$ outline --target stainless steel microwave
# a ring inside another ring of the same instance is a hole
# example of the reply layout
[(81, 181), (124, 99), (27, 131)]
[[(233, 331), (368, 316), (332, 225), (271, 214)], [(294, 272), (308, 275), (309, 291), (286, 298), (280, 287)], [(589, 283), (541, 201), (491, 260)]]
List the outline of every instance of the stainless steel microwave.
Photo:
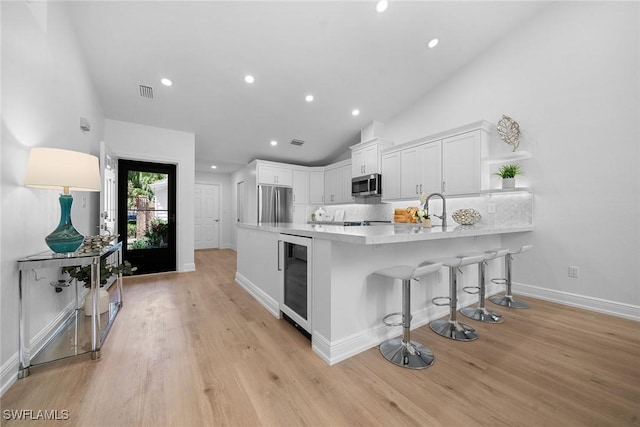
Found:
[(371, 174), (368, 175), (352, 178), (352, 197), (361, 197), (382, 196), (381, 175), (379, 174)]

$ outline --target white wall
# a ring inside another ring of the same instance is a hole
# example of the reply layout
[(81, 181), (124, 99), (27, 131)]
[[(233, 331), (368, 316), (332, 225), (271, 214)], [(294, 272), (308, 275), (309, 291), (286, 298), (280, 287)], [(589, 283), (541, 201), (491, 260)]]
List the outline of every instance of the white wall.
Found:
[[(244, 182), (245, 190), (244, 210), (246, 214), (246, 218), (244, 218), (244, 222), (257, 224), (257, 185), (256, 166), (255, 162), (251, 162), (250, 164), (238, 170), (232, 174), (231, 179), (232, 190), (231, 201), (232, 218), (234, 223), (238, 220), (237, 205), (237, 186), (239, 182)], [(235, 224), (232, 226), (231, 238), (232, 248), (237, 249), (237, 236)]]
[(200, 172), (195, 172), (195, 184), (215, 184), (219, 185), (220, 191), (220, 249), (236, 247), (232, 243), (232, 227), (235, 227), (235, 220), (232, 220), (231, 187), (231, 175), (227, 174)]
[[(17, 375), (18, 325), (18, 275), (16, 259), (47, 250), (44, 239), (56, 226), (60, 220), (59, 192), (24, 187), (23, 183), (30, 148), (39, 146), (62, 148), (99, 155), (99, 143), (104, 133), (104, 117), (101, 106), (91, 82), (64, 3), (50, 2), (0, 2), (2, 23), (1, 70), (2, 103), (1, 190), (2, 205), (1, 224), (1, 286), (0, 357), (3, 391)], [(70, 290), (57, 294), (49, 284), (55, 273), (45, 272), (45, 280), (32, 281), (32, 311), (30, 336), (32, 337), (58, 314), (72, 296)], [(76, 228), (83, 234), (98, 234), (99, 193), (74, 193), (72, 219)], [(80, 117), (86, 117), (91, 124), (91, 132), (82, 132), (79, 127)], [(82, 197), (86, 197), (86, 207), (82, 207)]]
[(105, 143), (117, 158), (162, 163), (177, 164), (177, 201), (176, 224), (178, 246), (177, 251), (177, 269), (182, 272), (195, 270), (194, 253), (194, 221), (195, 157), (195, 134), (114, 120), (105, 119)]
[[(637, 267), (640, 263), (640, 224), (639, 127), (640, 108), (639, 67), (639, 2), (562, 2), (548, 7), (542, 13), (518, 29), (394, 118), (385, 122), (384, 137), (401, 143), (481, 119), (496, 123), (504, 113), (519, 122), (522, 132), (521, 149), (531, 151), (534, 157), (528, 161), (526, 173), (535, 193), (534, 232), (528, 236), (504, 238), (509, 247), (531, 241), (535, 249), (514, 262), (514, 275), (520, 291), (560, 301), (638, 316), (640, 301)], [(576, 279), (568, 277), (568, 265), (580, 266), (580, 277)]]

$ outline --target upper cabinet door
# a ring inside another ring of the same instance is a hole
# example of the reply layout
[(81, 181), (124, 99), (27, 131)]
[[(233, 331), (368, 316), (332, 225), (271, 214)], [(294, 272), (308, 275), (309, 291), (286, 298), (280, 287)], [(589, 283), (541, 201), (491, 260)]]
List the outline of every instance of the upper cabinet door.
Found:
[(444, 139), (442, 144), (443, 172), (442, 192), (446, 195), (479, 194), (480, 190), (481, 164), (481, 131), (477, 130)]
[(400, 188), (401, 186), (401, 158), (399, 150), (391, 153), (383, 154), (381, 158), (382, 190), (382, 198), (385, 200), (396, 199), (400, 198), (401, 194)]
[(341, 202), (342, 192), (341, 180), (342, 176), (342, 170), (339, 168), (334, 168), (332, 169), (325, 170), (324, 179), (324, 203), (328, 204), (333, 203), (337, 203)]
[(364, 169), (365, 166), (364, 162), (365, 154), (363, 149), (353, 150), (351, 159), (352, 157), (351, 173), (352, 177), (357, 177), (361, 176), (365, 174)]
[(420, 182), (419, 183), (420, 160), (418, 154), (418, 146), (405, 149), (400, 152), (400, 162), (401, 166), (400, 171), (400, 194), (401, 198), (418, 198)]
[(309, 171), (295, 170), (293, 172), (293, 203), (298, 204), (305, 204), (309, 203)]
[(282, 168), (268, 165), (264, 165), (260, 164), (262, 165), (258, 165), (258, 184), (272, 185), (283, 186), (291, 187), (293, 183), (293, 177), (291, 169)]
[(309, 171), (309, 204), (320, 204), (324, 203), (324, 171)]
[(442, 144), (438, 141), (419, 146), (417, 156), (420, 167), (418, 172), (419, 182), (419, 192), (424, 193), (428, 195), (432, 193), (441, 191), (442, 177)]
[(381, 173), (380, 156), (381, 149), (393, 146), (393, 142), (389, 141), (376, 138), (370, 141), (364, 142), (351, 147), (352, 152), (351, 159), (351, 177), (359, 177), (365, 175)]
[(354, 203), (354, 198), (352, 195), (351, 165), (347, 165), (342, 167), (341, 168), (341, 184), (342, 188), (341, 195), (341, 199), (342, 203)]

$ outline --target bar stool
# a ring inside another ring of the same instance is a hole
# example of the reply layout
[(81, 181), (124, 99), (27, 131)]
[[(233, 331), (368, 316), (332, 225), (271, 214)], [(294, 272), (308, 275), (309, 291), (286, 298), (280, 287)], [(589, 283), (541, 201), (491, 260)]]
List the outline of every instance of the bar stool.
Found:
[(503, 318), (499, 313), (486, 309), (485, 304), (485, 293), (486, 289), (485, 282), (485, 268), (488, 261), (507, 254), (508, 249), (502, 248), (485, 251), (484, 254), (473, 253), (460, 255), (457, 257), (480, 255), (484, 255), (484, 259), (478, 263), (478, 286), (471, 286), (462, 288), (467, 293), (474, 294), (478, 294), (479, 300), (477, 307), (467, 307), (460, 309), (460, 313), (469, 318), (487, 323), (503, 323)]
[(511, 267), (513, 255), (525, 252), (531, 249), (533, 245), (525, 245), (514, 251), (508, 251), (504, 257), (505, 261), (505, 278), (495, 278), (490, 281), (493, 283), (506, 285), (506, 291), (504, 296), (493, 296), (489, 298), (492, 303), (510, 308), (530, 308), (529, 304), (523, 301), (514, 299), (511, 293), (512, 283)]
[[(384, 317), (383, 322), (388, 326), (403, 326), (403, 333), (402, 338), (392, 338), (385, 341), (380, 345), (381, 354), (390, 362), (402, 367), (414, 369), (423, 369), (431, 366), (434, 362), (434, 357), (432, 352), (425, 346), (410, 339), (411, 306), (410, 295), (410, 288), (411, 280), (418, 280), (418, 277), (436, 272), (441, 268), (442, 264), (438, 263), (431, 263), (413, 267), (401, 265), (375, 271), (374, 274), (380, 275), (386, 277), (402, 280), (402, 312), (390, 314)], [(392, 323), (389, 319), (389, 317), (402, 315), (402, 321), (397, 323)]]
[[(467, 325), (457, 321), (457, 274), (460, 267), (480, 262), (484, 259), (484, 253), (479, 255), (439, 259), (430, 262), (441, 262), (443, 266), (449, 267), (449, 297), (436, 297), (432, 299), (433, 304), (439, 306), (449, 305), (450, 309), (450, 314), (449, 319), (445, 320), (444, 319), (432, 321), (429, 326), (434, 332), (444, 337), (460, 341), (470, 341), (478, 339), (478, 334), (476, 330)], [(449, 301), (446, 303), (441, 303), (437, 301), (443, 299)]]

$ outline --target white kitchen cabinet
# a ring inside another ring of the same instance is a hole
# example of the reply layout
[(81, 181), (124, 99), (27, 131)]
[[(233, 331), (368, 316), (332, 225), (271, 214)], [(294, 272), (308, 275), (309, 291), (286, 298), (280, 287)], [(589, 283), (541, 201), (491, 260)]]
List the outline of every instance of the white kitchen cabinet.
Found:
[(353, 202), (353, 198), (351, 196), (351, 161), (344, 161), (342, 162), (327, 166), (325, 170), (324, 189), (324, 204), (330, 204), (349, 203)]
[(351, 164), (351, 177), (357, 177), (365, 175), (380, 173), (381, 169), (380, 162), (380, 150), (394, 145), (389, 141), (383, 140), (376, 138), (375, 139), (358, 144), (350, 147), (352, 151)]
[(442, 191), (444, 195), (452, 195), (475, 194), (479, 193), (481, 188), (481, 131), (478, 130), (442, 139)]
[(341, 180), (343, 192), (342, 190), (342, 203), (353, 203), (355, 200), (352, 194), (352, 184), (351, 175), (352, 169), (351, 165), (346, 165), (341, 168), (342, 174)]
[(292, 174), (293, 178), (293, 183), (292, 187), (293, 191), (293, 204), (309, 204), (309, 172), (304, 170), (293, 170)]
[(507, 155), (488, 157), (489, 136), (492, 126), (487, 122), (481, 121), (448, 131), (422, 138), (384, 150), (381, 156), (383, 175), (383, 196), (384, 200), (416, 199), (420, 193), (430, 194), (436, 192), (440, 192), (447, 196), (479, 194), (481, 190), (489, 187), (487, 175), (487, 162), (500, 160)]
[(389, 153), (381, 155), (382, 192), (382, 200), (388, 200), (399, 199), (401, 194), (400, 188), (401, 184), (401, 156), (399, 151)]
[(342, 180), (342, 169), (335, 167), (337, 168), (329, 168), (325, 170), (324, 181), (324, 197), (325, 203), (329, 204), (334, 203), (338, 203), (341, 201), (342, 193), (341, 178)]
[(369, 174), (379, 173), (377, 157), (378, 151), (375, 145), (352, 151), (352, 172), (351, 170), (352, 177), (357, 177)]
[(257, 169), (257, 173), (258, 177), (257, 182), (259, 184), (284, 186), (291, 187), (293, 183), (293, 175), (291, 169), (283, 167), (265, 164), (258, 164)]
[(400, 176), (400, 192), (401, 198), (417, 198), (422, 193), (428, 194), (440, 191), (442, 176), (442, 164), (441, 145), (440, 140), (419, 145), (405, 149), (400, 152), (401, 173)]
[(324, 204), (324, 170), (319, 170), (317, 171), (309, 171), (309, 204)]

